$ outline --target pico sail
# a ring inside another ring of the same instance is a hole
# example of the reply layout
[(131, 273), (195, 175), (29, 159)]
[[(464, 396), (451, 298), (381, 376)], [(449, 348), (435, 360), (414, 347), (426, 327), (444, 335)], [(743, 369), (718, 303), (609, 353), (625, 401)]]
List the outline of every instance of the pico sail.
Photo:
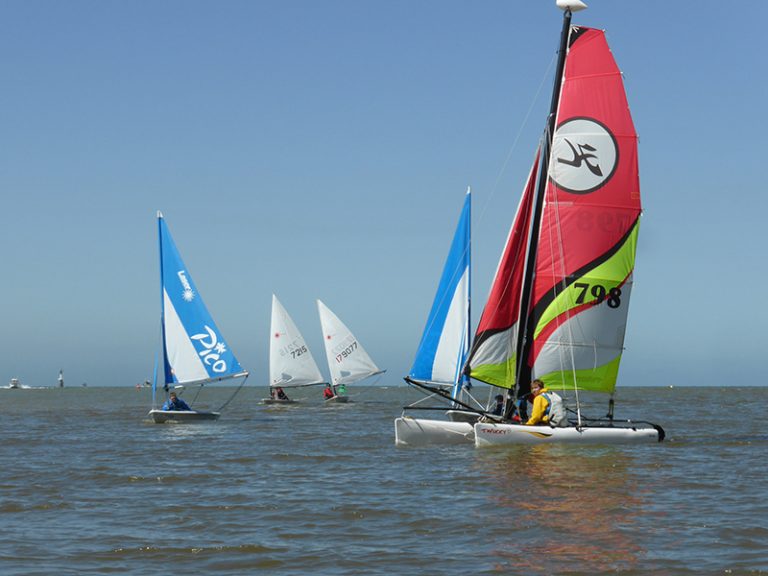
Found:
[(334, 395), (325, 402), (347, 403), (348, 399), (346, 392), (346, 386), (385, 372), (379, 369), (346, 325), (321, 301), (317, 300), (318, 309), (325, 348)]
[[(647, 422), (618, 421), (613, 418), (613, 399), (623, 347), (641, 209), (636, 134), (631, 118), (621, 76), (601, 30), (570, 26), (572, 12), (587, 7), (578, 0), (557, 0), (557, 5), (565, 11), (553, 97), (538, 163), (538, 176), (530, 179), (516, 218), (524, 243), (515, 253), (516, 263), (507, 270), (499, 270), (475, 338), (467, 369), (472, 378), (508, 389), (503, 417), (474, 424), (476, 446), (551, 442), (610, 443), (663, 440), (663, 428)], [(532, 379), (542, 380), (548, 391), (574, 392), (576, 405), (574, 415), (557, 427), (513, 423), (517, 406), (525, 407)], [(610, 394), (608, 417), (592, 420), (582, 415), (579, 400), (580, 390)]]
[[(405, 381), (432, 394), (418, 402), (404, 408), (402, 416), (395, 419), (395, 441), (397, 445), (412, 445), (464, 443), (473, 441), (474, 435), (472, 424), (479, 416), (478, 412), (421, 406), (423, 401), (436, 396), (451, 398), (455, 407), (474, 400), (468, 392), (468, 379), (464, 372), (464, 366), (469, 352), (470, 322), (471, 192), (468, 190), (434, 299), (413, 365)], [(437, 410), (445, 412), (447, 419), (416, 418), (406, 415), (407, 410)]]
[(270, 350), (270, 397), (262, 400), (263, 404), (292, 404), (298, 402), (288, 397), (281, 389), (285, 388), (318, 385), (326, 383), (303, 337), (290, 316), (274, 294), (272, 304)]
[(230, 398), (216, 411), (158, 409), (156, 401), (159, 376), (155, 373), (152, 387), (152, 408), (148, 414), (155, 422), (212, 420), (219, 419), (221, 409), (229, 403), (245, 382), (249, 373), (243, 370), (208, 312), (171, 236), (162, 214), (158, 212), (158, 221), (160, 256), (161, 298), (162, 387), (167, 394), (191, 386), (203, 386), (210, 383), (243, 377), (243, 381)]

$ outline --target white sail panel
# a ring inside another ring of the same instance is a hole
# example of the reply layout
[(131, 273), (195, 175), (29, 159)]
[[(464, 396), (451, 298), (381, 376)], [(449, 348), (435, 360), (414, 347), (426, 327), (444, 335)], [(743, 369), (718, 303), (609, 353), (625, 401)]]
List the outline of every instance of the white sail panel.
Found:
[(164, 309), (166, 358), (176, 381), (180, 383), (196, 382), (209, 379), (209, 374), (193, 344), (190, 336), (186, 331), (167, 293), (164, 289)]
[(373, 375), (383, 372), (376, 365), (351, 332), (328, 307), (319, 300), (317, 301), (327, 359), (333, 385), (351, 384)]
[(304, 386), (323, 383), (324, 379), (303, 337), (287, 312), (277, 298), (273, 295), (272, 305), (270, 347), (270, 386), (288, 387), (293, 386)]
[(454, 294), (447, 314), (442, 332), (436, 349), (434, 362), (432, 368), (432, 379), (436, 382), (447, 382), (454, 383), (459, 380), (468, 346), (467, 319), (468, 313), (469, 271), (467, 267), (461, 278)]

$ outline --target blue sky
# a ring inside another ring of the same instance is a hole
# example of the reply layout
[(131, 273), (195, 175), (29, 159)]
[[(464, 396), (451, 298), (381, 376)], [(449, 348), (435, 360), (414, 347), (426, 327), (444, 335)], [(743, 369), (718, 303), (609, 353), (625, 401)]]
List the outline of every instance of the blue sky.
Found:
[[(384, 383), (397, 384), (412, 363), (467, 185), (473, 187), (473, 309), (479, 317), (543, 124), (549, 100), (561, 15), (549, 0), (372, 0), (168, 1), (156, 2), (4, 0), (0, 5), (0, 163), (3, 329), (0, 333), (0, 381), (16, 377), (31, 385), (52, 385), (61, 367), (69, 384), (130, 386), (151, 376), (158, 341), (159, 289), (155, 211), (162, 210), (201, 294), (254, 385), (266, 385), (271, 293), (275, 293), (295, 320), (319, 360), (324, 358), (315, 301), (319, 297), (344, 320), (387, 374)], [(761, 290), (766, 283), (765, 105), (768, 95), (762, 24), (768, 15), (765, 2), (695, 2), (593, 0), (573, 23), (605, 29), (625, 81), (638, 134), (644, 213), (620, 384), (677, 385), (767, 384), (761, 369), (768, 342)]]

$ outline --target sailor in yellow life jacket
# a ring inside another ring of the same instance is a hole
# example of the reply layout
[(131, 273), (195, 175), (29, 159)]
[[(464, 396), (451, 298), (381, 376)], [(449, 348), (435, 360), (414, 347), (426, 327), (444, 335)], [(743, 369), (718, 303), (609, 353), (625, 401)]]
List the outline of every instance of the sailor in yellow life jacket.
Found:
[(533, 408), (531, 416), (525, 425), (549, 425), (557, 427), (562, 427), (567, 426), (567, 419), (565, 413), (565, 408), (560, 396), (544, 387), (544, 383), (537, 379), (531, 382), (531, 394), (533, 397)]

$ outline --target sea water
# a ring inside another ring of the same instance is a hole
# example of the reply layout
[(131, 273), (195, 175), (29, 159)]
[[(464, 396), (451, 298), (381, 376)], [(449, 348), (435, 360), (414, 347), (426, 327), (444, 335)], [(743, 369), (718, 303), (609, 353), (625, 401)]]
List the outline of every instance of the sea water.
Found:
[[(739, 574), (768, 572), (768, 436), (764, 424), (768, 388), (635, 388), (618, 390), (616, 417), (651, 420), (665, 426), (666, 442), (620, 446), (549, 446), (489, 449), (466, 446), (411, 448), (395, 447), (393, 421), (419, 392), (401, 386), (351, 389), (352, 403), (324, 406), (319, 387), (294, 392), (303, 402), (293, 406), (270, 407), (257, 404), (267, 390), (246, 386), (215, 423), (155, 425), (146, 419), (151, 391), (131, 388), (84, 388), (0, 390), (0, 575), (99, 574), (442, 574)], [(226, 401), (233, 390), (209, 388), (196, 401), (212, 408)]]

